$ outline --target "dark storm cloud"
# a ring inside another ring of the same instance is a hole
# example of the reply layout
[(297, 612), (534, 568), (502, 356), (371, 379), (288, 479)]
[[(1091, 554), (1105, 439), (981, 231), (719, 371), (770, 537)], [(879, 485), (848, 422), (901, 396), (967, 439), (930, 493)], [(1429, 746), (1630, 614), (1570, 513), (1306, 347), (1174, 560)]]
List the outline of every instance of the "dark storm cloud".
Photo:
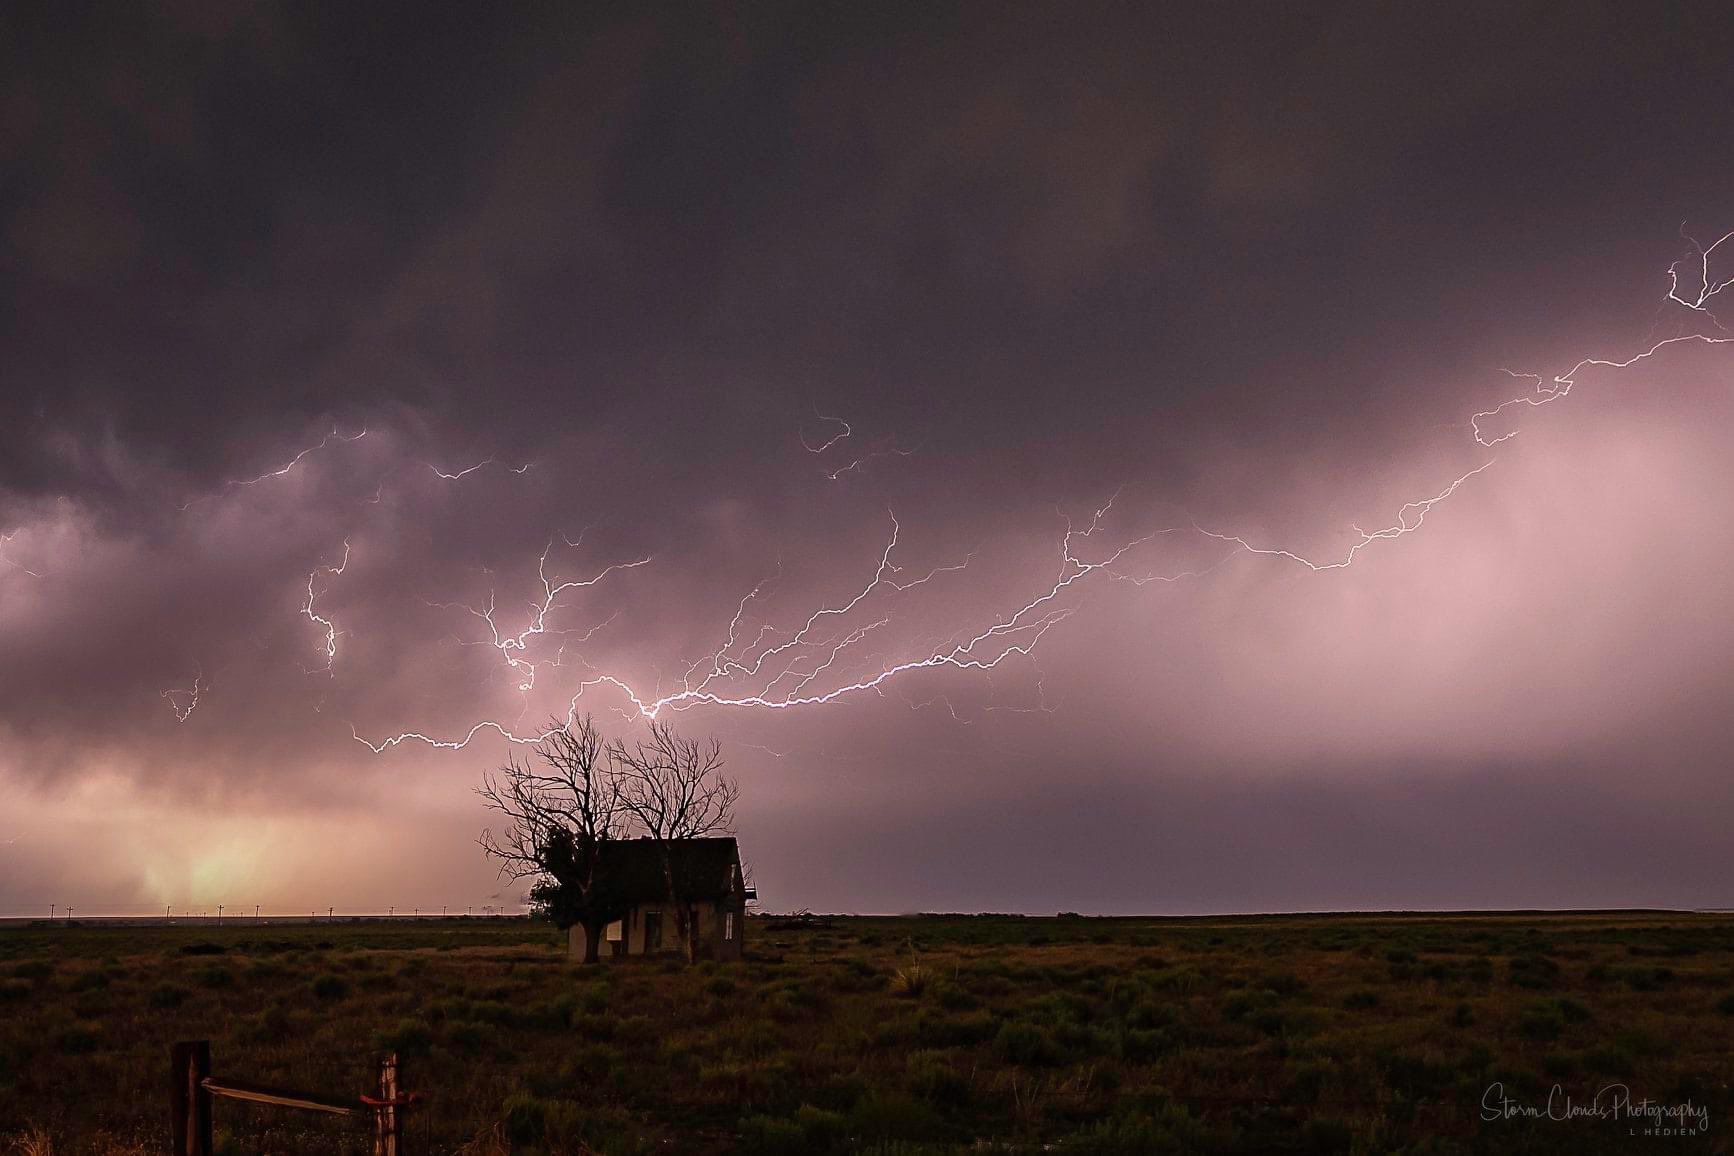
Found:
[[(1500, 902), (1490, 873), (1452, 885), (1451, 833), (1411, 854), (1378, 831), (1414, 822), (1409, 781), (1453, 833), (1473, 828), (1472, 781), (1562, 782), (1587, 740), (1628, 760), (1584, 759), (1555, 858), (1538, 787), (1486, 833), (1538, 903), (1679, 893), (1715, 854), (1694, 841), (1626, 886), (1547, 865), (1642, 854), (1674, 800), (1633, 790), (1638, 766), (1725, 805), (1713, 773), (1725, 630), (1725, 359), (1699, 349), (1533, 413), (1491, 471), (1365, 569), (1318, 574), (1225, 555), (1196, 523), (1335, 558), (1348, 533), (1485, 462), (1464, 419), (1515, 392), (1499, 366), (1552, 373), (1586, 355), (1630, 354), (1690, 318), (1658, 312), (1682, 220), (1709, 233), (1729, 220), (1728, 20), (1712, 7), (1549, 6), (1136, 8), (671, 9), (652, 14), (371, 5), (363, 9), (173, 5), (113, 14), (18, 6), (0, 16), (0, 350), (7, 370), (0, 433), (0, 768), (32, 833), (70, 823), (88, 784), (124, 782), (126, 807), (276, 808), (292, 848), (295, 817), (364, 807), (374, 791), (413, 793), (420, 809), (381, 837), (400, 848), (474, 824), (465, 790), (499, 745), (445, 754), (414, 743), (377, 757), (355, 741), (415, 730), (450, 739), (483, 718), (533, 727), (601, 672), (654, 695), (719, 645), (743, 594), (775, 575), (766, 615), (794, 623), (870, 579), (895, 508), (910, 573), (972, 557), (850, 652), (864, 670), (917, 656), (1053, 583), (1061, 534), (1120, 491), (1104, 531), (1120, 543), (1169, 528), (1128, 557), (1123, 579), (1208, 570), (1208, 581), (1091, 584), (1036, 654), (984, 676), (927, 670), (813, 711), (697, 709), (682, 720), (726, 737), (756, 794), (765, 868), (795, 871), (810, 779), (874, 818), (838, 863), (906, 845), (964, 884), (856, 888), (842, 870), (790, 903), (1070, 906), (1101, 863), (1071, 856), (1105, 814), (1184, 813), (1243, 846), (1244, 873), (1209, 885), (1209, 845), (1160, 826), (1173, 856), (1128, 854), (1126, 872), (1195, 870), (1186, 900), (1103, 893), (1101, 908), (1386, 904), (1406, 893), (1355, 881), (1361, 866), (1424, 902)], [(553, 551), (563, 576), (653, 556), (560, 608), (573, 648), (531, 691), (466, 611), (496, 591), (503, 624), (524, 628), (542, 549), (589, 526), (584, 546)], [(1030, 802), (1075, 779), (1093, 793), (1047, 834), (1051, 887), (982, 850), (1023, 836)], [(148, 841), (115, 857), (116, 897), (205, 885)], [(1353, 852), (1263, 893), (1274, 865), (1334, 843)], [(622, 696), (599, 685), (579, 703), (621, 727)], [(1590, 817), (1623, 805), (1637, 812), (1622, 842)], [(952, 840), (934, 831), (975, 799), (983, 812)], [(339, 659), (326, 671), (321, 618), (336, 625)], [(840, 430), (855, 433), (822, 456), (800, 444)], [(203, 697), (182, 723), (173, 710), (196, 676)], [(198, 861), (238, 867), (226, 844)], [(467, 863), (440, 886), (486, 876)]]

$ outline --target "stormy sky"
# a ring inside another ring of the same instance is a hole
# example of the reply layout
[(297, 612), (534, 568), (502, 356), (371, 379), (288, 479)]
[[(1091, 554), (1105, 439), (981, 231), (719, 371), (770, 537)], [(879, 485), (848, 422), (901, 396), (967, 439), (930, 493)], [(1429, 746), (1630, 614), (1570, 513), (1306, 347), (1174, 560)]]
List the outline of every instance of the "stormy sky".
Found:
[(653, 715), (719, 741), (744, 790), (737, 829), (770, 909), (1187, 912), (1419, 907), (1730, 905), (1734, 487), (1734, 351), (1707, 291), (1734, 274), (1734, 110), (1725, 96), (1734, 21), (1715, 6), (1531, 5), (670, 6), (635, 14), (582, 6), (169, 4), (97, 11), (33, 3), (0, 14), (0, 913), (211, 906), (456, 908), (515, 900), (477, 849), (479, 776), (553, 720), (586, 713), (624, 739)]

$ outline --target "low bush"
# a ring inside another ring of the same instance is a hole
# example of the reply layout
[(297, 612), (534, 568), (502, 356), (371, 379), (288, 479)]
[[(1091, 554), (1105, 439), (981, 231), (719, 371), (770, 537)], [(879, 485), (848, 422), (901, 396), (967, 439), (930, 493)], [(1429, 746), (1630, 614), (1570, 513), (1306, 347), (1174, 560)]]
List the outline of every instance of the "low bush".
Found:
[(315, 978), (310, 985), (310, 991), (317, 998), (324, 1001), (336, 1001), (347, 997), (350, 991), (350, 986), (346, 980), (333, 973), (325, 973)]
[(1001, 1026), (994, 1039), (993, 1046), (995, 1053), (1008, 1062), (1026, 1066), (1052, 1066), (1064, 1063), (1067, 1055), (1047, 1030), (1030, 1023), (1019, 1021), (1008, 1021)]
[(401, 1019), (392, 1030), (379, 1033), (375, 1038), (375, 1046), (384, 1051), (394, 1052), (406, 1057), (426, 1055), (431, 1049), (434, 1034), (425, 1021), (413, 1018)]
[(956, 1108), (968, 1102), (971, 1092), (970, 1082), (953, 1067), (943, 1054), (931, 1051), (918, 1051), (911, 1054), (905, 1064), (910, 1092), (920, 1099), (945, 1108)]

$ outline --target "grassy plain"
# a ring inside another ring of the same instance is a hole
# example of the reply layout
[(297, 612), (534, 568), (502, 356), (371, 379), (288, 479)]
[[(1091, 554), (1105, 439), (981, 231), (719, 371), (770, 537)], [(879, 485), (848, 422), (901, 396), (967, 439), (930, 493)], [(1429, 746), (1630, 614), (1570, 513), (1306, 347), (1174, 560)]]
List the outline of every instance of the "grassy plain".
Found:
[[(566, 960), (558, 933), (543, 924), (492, 921), (174, 928), (66, 927), (0, 930), (0, 1153), (151, 1153), (167, 1150), (167, 1057), (175, 1039), (210, 1039), (217, 1074), (341, 1095), (365, 1092), (377, 1050), (401, 1053), (406, 1086), (427, 1096), (411, 1122), (412, 1152), (930, 1153), (1543, 1152), (1724, 1151), (1734, 1136), (1734, 915), (1617, 913), (1588, 915), (1289, 916), (1172, 920), (945, 916), (748, 922), (748, 959), (729, 965), (636, 961), (586, 968)], [(344, 1120), (218, 1101), (219, 1150), (228, 1153), (360, 1152), (366, 1139)], [(1545, 1110), (1555, 1084), (1581, 1109), (1610, 1083), (1659, 1105), (1688, 1102), (1708, 1112), (1708, 1130), (1687, 1136), (1652, 1134), (1678, 1120), (1483, 1118), (1488, 1087), (1497, 1083), (1516, 1106)]]

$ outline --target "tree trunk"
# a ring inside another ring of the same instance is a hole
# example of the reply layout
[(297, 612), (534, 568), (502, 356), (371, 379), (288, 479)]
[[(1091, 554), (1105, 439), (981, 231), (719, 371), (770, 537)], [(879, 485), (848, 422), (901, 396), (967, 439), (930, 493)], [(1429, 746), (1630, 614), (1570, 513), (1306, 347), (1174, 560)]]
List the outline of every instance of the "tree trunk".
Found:
[(696, 961), (691, 933), (691, 915), (688, 904), (683, 903), (676, 887), (672, 859), (672, 852), (666, 841), (663, 845), (663, 861), (669, 908), (674, 917), (675, 933), (680, 940), (682, 957), (689, 965)]
[(593, 921), (583, 921), (582, 925), (585, 935), (585, 947), (583, 963), (590, 964), (599, 962), (600, 941), (606, 930), (607, 922)]

